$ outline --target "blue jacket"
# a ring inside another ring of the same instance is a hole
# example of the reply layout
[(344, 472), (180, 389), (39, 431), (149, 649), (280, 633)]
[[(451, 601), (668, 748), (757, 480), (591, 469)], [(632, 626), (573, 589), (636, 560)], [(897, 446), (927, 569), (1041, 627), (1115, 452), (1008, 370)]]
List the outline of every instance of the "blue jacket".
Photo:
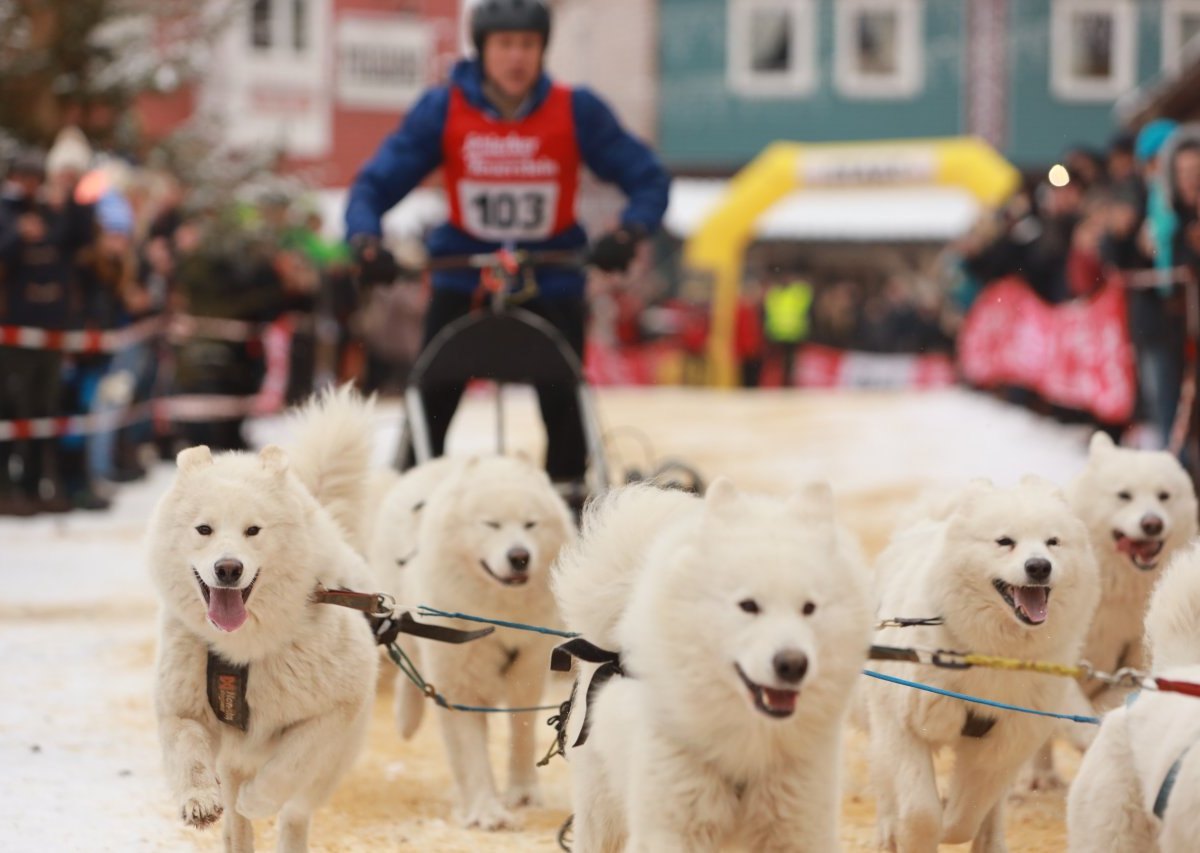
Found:
[[(350, 189), (345, 218), (347, 240), (360, 235), (381, 236), (381, 217), (441, 164), (443, 135), (449, 106), (451, 85), (459, 88), (470, 104), (492, 115), (499, 115), (483, 94), (482, 70), (477, 60), (463, 60), (453, 68), (450, 86), (439, 86), (426, 92), (408, 113), (399, 129), (385, 139), (373, 158), (362, 168)], [(651, 233), (658, 228), (667, 207), (670, 177), (650, 148), (623, 129), (608, 106), (588, 88), (572, 89), (572, 108), (581, 159), (600, 179), (617, 184), (630, 200), (622, 216), (622, 224), (640, 225)], [(428, 251), (433, 257), (492, 252), (500, 245), (478, 240), (448, 223), (434, 229), (427, 238)], [(583, 293), (584, 275), (574, 270), (545, 269), (537, 274), (541, 294), (549, 298), (578, 297)], [(545, 241), (518, 244), (530, 250), (567, 250), (583, 248), (588, 240), (578, 223)], [(433, 277), (433, 286), (471, 292), (479, 285), (477, 271), (437, 271)], [(552, 81), (543, 73), (530, 98), (527, 112), (536, 111), (549, 93)]]

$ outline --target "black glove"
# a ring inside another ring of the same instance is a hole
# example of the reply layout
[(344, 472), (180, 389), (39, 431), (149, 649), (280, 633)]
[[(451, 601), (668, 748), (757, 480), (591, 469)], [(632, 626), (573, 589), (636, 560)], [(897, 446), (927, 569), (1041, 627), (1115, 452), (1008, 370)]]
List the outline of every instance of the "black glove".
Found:
[(623, 272), (627, 271), (635, 255), (637, 245), (646, 235), (643, 228), (633, 225), (624, 225), (599, 238), (592, 247), (588, 262), (604, 272)]
[(375, 238), (355, 239), (353, 244), (357, 275), (360, 285), (367, 286), (391, 284), (397, 277), (400, 271), (399, 266), (393, 254)]

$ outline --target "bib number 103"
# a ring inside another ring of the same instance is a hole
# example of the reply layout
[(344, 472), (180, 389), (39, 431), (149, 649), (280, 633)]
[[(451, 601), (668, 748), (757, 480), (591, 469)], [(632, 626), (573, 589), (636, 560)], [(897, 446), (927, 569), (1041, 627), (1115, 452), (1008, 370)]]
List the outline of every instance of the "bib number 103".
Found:
[(460, 199), (464, 224), (470, 233), (484, 239), (497, 240), (515, 239), (530, 240), (543, 239), (551, 235), (557, 206), (557, 185), (497, 186), (493, 187), (477, 185), (464, 188)]

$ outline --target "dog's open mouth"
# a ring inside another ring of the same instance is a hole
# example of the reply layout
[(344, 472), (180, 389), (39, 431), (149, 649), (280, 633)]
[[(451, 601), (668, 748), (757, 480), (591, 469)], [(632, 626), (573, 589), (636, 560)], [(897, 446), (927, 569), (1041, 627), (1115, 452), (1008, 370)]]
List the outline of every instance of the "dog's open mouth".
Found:
[(995, 578), (992, 584), (1020, 621), (1029, 625), (1040, 625), (1046, 621), (1048, 613), (1048, 601), (1052, 588), (1045, 585), (1015, 586)]
[(747, 677), (739, 665), (735, 663), (734, 667), (742, 681), (750, 692), (756, 708), (761, 712), (773, 718), (787, 718), (794, 712), (799, 692), (795, 690), (772, 688), (757, 684)]
[(525, 584), (528, 580), (528, 575), (523, 573), (503, 577), (495, 573), (489, 566), (485, 560), (481, 559), (478, 561), (488, 575), (501, 584), (507, 586), (519, 586)]
[(245, 623), (247, 616), (245, 605), (249, 598), (257, 581), (257, 572), (251, 583), (244, 588), (211, 587), (204, 582), (194, 567), (192, 570), (208, 609), (207, 615), (210, 622), (221, 631), (231, 632), (237, 630)]
[(1158, 558), (1162, 551), (1165, 543), (1162, 539), (1133, 539), (1114, 529), (1113, 535), (1117, 551), (1128, 556), (1137, 569), (1144, 571), (1150, 571), (1156, 568), (1158, 564)]

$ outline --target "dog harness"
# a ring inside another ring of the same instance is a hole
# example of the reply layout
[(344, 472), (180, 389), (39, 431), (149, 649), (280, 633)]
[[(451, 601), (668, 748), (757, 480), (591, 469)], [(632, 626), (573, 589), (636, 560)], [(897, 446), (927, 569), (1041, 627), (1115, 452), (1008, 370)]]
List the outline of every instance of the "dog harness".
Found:
[[(314, 603), (341, 606), (362, 612), (378, 645), (391, 646), (402, 633), (438, 642), (461, 644), (490, 635), (495, 629), (491, 627), (467, 631), (418, 622), (407, 610), (397, 614), (389, 604), (391, 597), (376, 593), (362, 593), (344, 589), (329, 590), (319, 585), (309, 599)], [(219, 721), (245, 732), (248, 728), (250, 712), (247, 697), (249, 666), (232, 664), (209, 646), (206, 679), (209, 705)]]
[(207, 694), (209, 703), (219, 721), (245, 732), (248, 727), (250, 709), (246, 698), (249, 670), (248, 665), (238, 665), (230, 663), (210, 647), (208, 651), (207, 664)]
[[(581, 638), (575, 638), (557, 647), (552, 651), (550, 669), (556, 672), (570, 672), (573, 659), (601, 665), (593, 673), (585, 692), (586, 704), (584, 717), (580, 732), (572, 747), (582, 746), (587, 740), (590, 729), (590, 714), (593, 701), (602, 686), (614, 676), (628, 676), (622, 666), (619, 653), (603, 649)], [(567, 700), (560, 705), (559, 712), (546, 722), (556, 730), (555, 744), (538, 765), (545, 766), (554, 755), (565, 755), (567, 724), (570, 712), (576, 697), (576, 684)]]
[(995, 717), (980, 714), (968, 709), (965, 721), (960, 733), (964, 737), (981, 739), (989, 733), (998, 721)]
[[(1191, 748), (1190, 743), (1181, 753), (1169, 768), (1158, 790), (1152, 809), (1154, 815), (1161, 820), (1165, 813), (1174, 786), (1184, 760)], [(1131, 708), (1140, 696), (1140, 691), (1134, 691), (1125, 698), (1125, 708)]]

